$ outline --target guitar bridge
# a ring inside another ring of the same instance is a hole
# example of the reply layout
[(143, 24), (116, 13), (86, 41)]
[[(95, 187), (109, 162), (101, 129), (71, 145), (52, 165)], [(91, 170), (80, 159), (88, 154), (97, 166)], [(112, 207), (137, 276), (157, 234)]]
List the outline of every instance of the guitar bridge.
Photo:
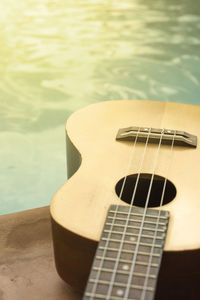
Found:
[(188, 133), (183, 131), (167, 129), (162, 129), (143, 127), (138, 127), (132, 126), (134, 127), (130, 127), (119, 129), (119, 130), (116, 137), (116, 140), (124, 140), (141, 142), (145, 143), (148, 140), (149, 143), (159, 143), (160, 139), (162, 144), (167, 144), (171, 145), (173, 142), (173, 144), (178, 146), (197, 147), (197, 136)]

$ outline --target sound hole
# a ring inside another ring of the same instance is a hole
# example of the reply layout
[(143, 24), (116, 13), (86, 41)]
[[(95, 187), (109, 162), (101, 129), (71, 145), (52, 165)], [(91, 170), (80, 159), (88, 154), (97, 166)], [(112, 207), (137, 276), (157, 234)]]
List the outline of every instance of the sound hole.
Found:
[[(125, 182), (122, 193), (121, 192), (124, 180), (124, 177), (118, 182), (115, 188), (117, 195), (125, 202), (129, 204), (132, 202), (133, 205), (141, 207), (145, 207), (145, 205), (150, 187), (150, 185), (152, 174), (141, 173), (136, 188), (135, 187), (136, 183), (138, 174), (135, 174), (127, 176)], [(165, 178), (154, 174), (153, 182), (151, 187), (149, 200), (148, 207), (156, 207), (160, 206), (163, 190), (164, 186)], [(163, 205), (167, 204), (175, 198), (176, 194), (176, 189), (173, 183), (168, 180), (167, 179), (166, 183), (164, 195), (163, 200)], [(133, 202), (132, 201), (134, 190), (135, 190), (135, 194)]]

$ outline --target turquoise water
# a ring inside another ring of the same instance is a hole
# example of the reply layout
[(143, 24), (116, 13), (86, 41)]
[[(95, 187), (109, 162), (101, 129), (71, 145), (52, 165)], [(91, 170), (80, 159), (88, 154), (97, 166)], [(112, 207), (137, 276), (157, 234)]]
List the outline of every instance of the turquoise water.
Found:
[(92, 0), (42, 0), (1, 0), (0, 5), (0, 153), (1, 162), (0, 183), (0, 214), (48, 205), (55, 191), (66, 181), (65, 136), (65, 121), (72, 112), (91, 103), (114, 99), (150, 99), (200, 104), (200, 8), (199, 1), (193, 0), (118, 0), (114, 1)]

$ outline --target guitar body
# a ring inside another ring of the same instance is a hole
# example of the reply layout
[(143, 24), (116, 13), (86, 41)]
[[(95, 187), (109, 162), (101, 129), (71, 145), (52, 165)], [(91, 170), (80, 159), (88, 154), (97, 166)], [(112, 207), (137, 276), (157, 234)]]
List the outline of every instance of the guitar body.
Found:
[[(130, 141), (116, 141), (116, 136), (119, 129), (132, 126), (173, 129), (188, 132), (200, 138), (200, 107), (192, 105), (151, 101), (123, 100), (125, 101), (109, 101), (91, 105), (71, 115), (66, 124), (68, 167), (69, 180), (58, 190), (51, 202), (51, 218), (56, 268), (61, 278), (76, 288), (83, 291), (87, 281), (90, 269), (101, 234), (109, 206), (112, 204), (129, 205), (118, 197), (115, 189), (118, 182), (127, 175), (138, 174), (142, 155), (145, 143), (136, 143), (133, 155), (133, 160), (127, 171), (128, 163), (134, 143)], [(162, 206), (162, 210), (170, 211), (170, 216), (163, 257), (159, 274), (155, 298), (160, 300), (179, 299), (200, 299), (200, 181), (199, 177), (200, 163), (200, 150), (198, 142), (196, 148), (175, 146), (170, 154), (170, 145), (161, 145), (155, 171), (156, 175), (165, 177), (173, 183), (176, 189), (176, 195), (174, 199)], [(142, 166), (142, 174), (153, 174), (158, 144), (148, 144)]]

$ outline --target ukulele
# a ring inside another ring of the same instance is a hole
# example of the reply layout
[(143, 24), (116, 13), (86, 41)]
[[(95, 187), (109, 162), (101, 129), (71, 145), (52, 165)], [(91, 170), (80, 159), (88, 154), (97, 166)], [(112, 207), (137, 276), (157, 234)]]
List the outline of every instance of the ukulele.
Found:
[(138, 300), (200, 299), (200, 181), (199, 177), (200, 163), (200, 153), (198, 141), (200, 134), (200, 106), (185, 104), (138, 100), (120, 100), (116, 101), (107, 101), (90, 105), (72, 114), (66, 125), (68, 181), (55, 193), (50, 206), (55, 262), (58, 273), (62, 279), (77, 289), (83, 291), (83, 300), (92, 299), (119, 300), (123, 299)]

